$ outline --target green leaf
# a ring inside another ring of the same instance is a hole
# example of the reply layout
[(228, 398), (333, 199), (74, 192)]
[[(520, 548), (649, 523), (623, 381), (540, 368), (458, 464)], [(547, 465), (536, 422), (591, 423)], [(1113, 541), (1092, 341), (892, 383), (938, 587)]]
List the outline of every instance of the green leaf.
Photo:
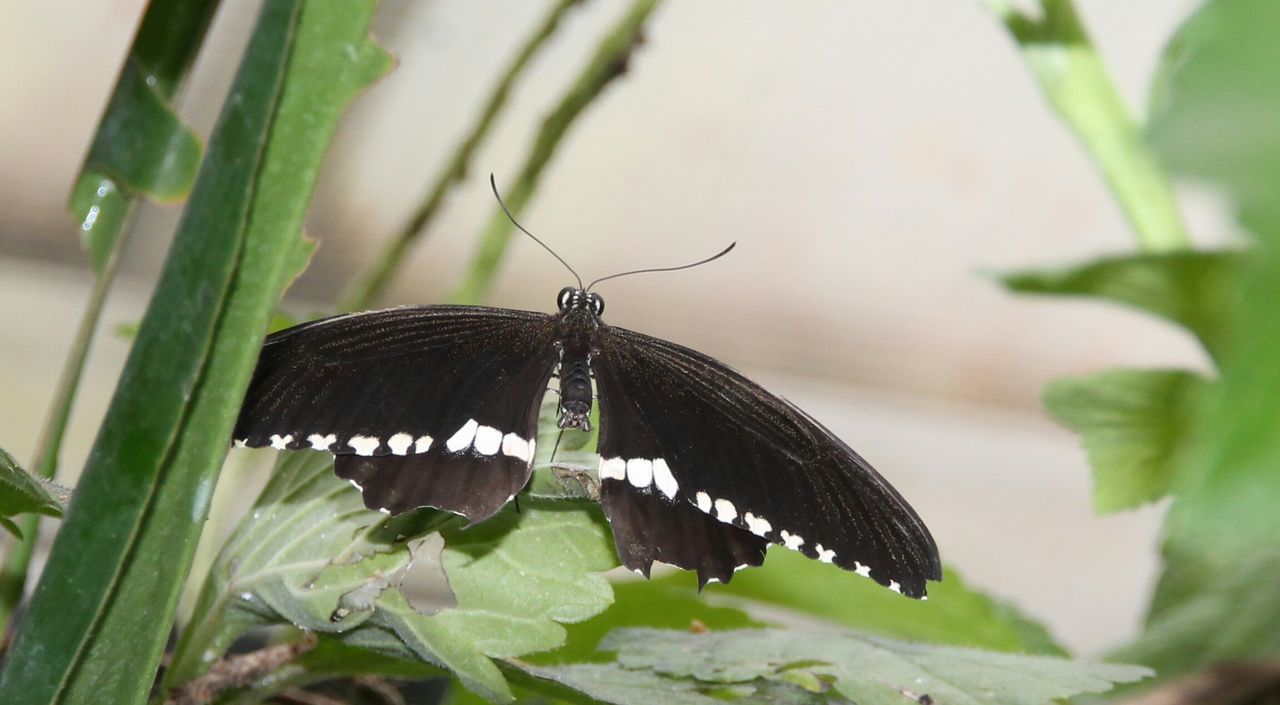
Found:
[(1280, 87), (1275, 68), (1280, 65), (1280, 47), (1273, 33), (1280, 24), (1280, 5), (1270, 0), (1212, 0), (1206, 3), (1178, 29), (1166, 48), (1151, 89), (1146, 136), (1152, 147), (1171, 170), (1213, 182), (1223, 188), (1238, 208), (1242, 223), (1257, 233), (1280, 237), (1280, 171)]
[(1093, 262), (1064, 269), (1035, 270), (1004, 275), (999, 280), (1010, 290), (1022, 293), (1095, 297), (1128, 305), (1166, 319), (1181, 326), (1196, 336), (1215, 360), (1220, 360), (1229, 341), (1224, 321), (1238, 302), (1236, 283), (1245, 264), (1244, 254), (1236, 252), (1177, 252), (1164, 254), (1130, 255), (1100, 259)]
[[(617, 665), (578, 665), (529, 668), (530, 674), (560, 682), (601, 700), (622, 705), (660, 701), (674, 694), (677, 702), (703, 703), (707, 701), (693, 697), (693, 688), (712, 692), (715, 687), (750, 685), (743, 702), (763, 702), (753, 697), (754, 688), (782, 681), (796, 683), (789, 671), (804, 670), (807, 683), (829, 682), (837, 693), (862, 705), (899, 705), (927, 695), (935, 702), (1034, 705), (1083, 693), (1103, 693), (1119, 683), (1136, 681), (1150, 674), (1146, 668), (916, 644), (847, 632), (821, 632), (794, 630), (741, 630), (698, 634), (647, 629), (622, 629), (611, 634), (600, 647), (617, 653)], [(635, 673), (649, 672), (662, 678), (636, 678)]]
[(10, 454), (0, 448), (0, 524), (18, 538), (22, 537), (20, 529), (9, 518), (19, 514), (35, 513), (50, 516), (61, 516), (64, 506), (46, 489), (45, 485), (20, 467)]
[(1160, 499), (1172, 490), (1182, 458), (1181, 453), (1191, 440), (1201, 402), (1211, 383), (1202, 377), (1186, 371), (1114, 369), (1090, 375), (1060, 379), (1049, 384), (1044, 391), (1044, 405), (1059, 422), (1081, 435), (1094, 476), (1094, 508), (1100, 513), (1129, 509)]
[(697, 592), (696, 580), (686, 573), (653, 580), (626, 580), (613, 583), (614, 601), (603, 613), (589, 620), (569, 626), (564, 646), (552, 652), (531, 656), (528, 660), (540, 664), (611, 660), (610, 656), (595, 649), (608, 632), (620, 627), (648, 627), (678, 629), (702, 628), (727, 629), (765, 626), (744, 609), (720, 604), (709, 604), (706, 594)]
[(1280, 320), (1275, 303), (1280, 300), (1280, 253), (1265, 245), (1260, 251), (1260, 265), (1242, 285), (1242, 309), (1232, 322), (1236, 342), (1224, 363), (1222, 377), (1201, 418), (1199, 447), (1188, 455), (1187, 472), (1180, 473), (1176, 498), (1167, 517), (1163, 549), (1165, 566), (1147, 617), (1146, 628), (1137, 642), (1118, 653), (1156, 667), (1164, 678), (1219, 662), (1271, 658), (1280, 653), (1280, 542), (1280, 432), (1280, 367), (1275, 360), (1280, 347)]
[(215, 0), (156, 0), (150, 1), (70, 196), (69, 207), (78, 220), (84, 244), (97, 274), (103, 276), (125, 233), (125, 222), (134, 198), (140, 196), (162, 202), (174, 202), (187, 196), (194, 182), (201, 157), (200, 138), (178, 118), (172, 102), (193, 62), (219, 3)]
[[(1064, 653), (1043, 626), (1010, 607), (969, 587), (954, 570), (946, 569), (942, 582), (931, 586), (928, 601), (908, 600), (864, 578), (782, 548), (771, 548), (763, 567), (738, 572), (730, 584), (707, 586), (709, 595), (729, 595), (781, 606), (851, 627), (900, 638), (1005, 651), (1056, 654)], [(668, 585), (691, 585), (689, 575), (677, 575), (655, 581)]]
[[(650, 670), (631, 670), (619, 667), (616, 663), (582, 663), (544, 667), (527, 665), (522, 667), (524, 672), (533, 677), (564, 686), (566, 690), (579, 692), (591, 699), (584, 702), (614, 703), (620, 705), (649, 705), (655, 703), (666, 705), (723, 705), (725, 700), (704, 693), (705, 687), (694, 680), (666, 678)], [(735, 702), (752, 705), (752, 700), (743, 698), (731, 698)], [(573, 698), (572, 692), (554, 694), (567, 699)]]
[[(0, 678), (0, 701), (7, 703), (140, 702), (149, 692), (243, 392), (253, 368), (269, 314), (306, 247), (299, 234), (319, 165), (341, 111), (360, 89), (389, 66), (387, 55), (369, 42), (366, 32), (373, 2), (305, 3), (280, 1), (265, 4), (218, 123), (166, 265), (90, 459)], [(120, 654), (130, 654), (131, 668), (120, 668)]]

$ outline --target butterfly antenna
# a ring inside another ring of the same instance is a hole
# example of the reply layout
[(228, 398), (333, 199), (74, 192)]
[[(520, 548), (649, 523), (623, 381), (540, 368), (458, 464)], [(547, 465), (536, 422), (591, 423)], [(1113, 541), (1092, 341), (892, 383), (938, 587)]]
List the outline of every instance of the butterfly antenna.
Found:
[(629, 271), (608, 276), (596, 280), (586, 287), (587, 292), (597, 284), (604, 281), (634, 274), (657, 272), (667, 272), (688, 269), (709, 263), (726, 255), (737, 245), (735, 241), (723, 250), (712, 256), (692, 263), (679, 266), (659, 268), (651, 268)]
[(515, 227), (528, 236), (544, 248), (566, 267), (575, 277), (578, 283), (579, 290), (582, 288), (582, 280), (576, 271), (562, 258), (546, 244), (522, 226), (515, 218), (503, 200), (499, 193), (494, 175), (491, 172), (490, 179), (491, 187), (496, 199), (507, 217)]

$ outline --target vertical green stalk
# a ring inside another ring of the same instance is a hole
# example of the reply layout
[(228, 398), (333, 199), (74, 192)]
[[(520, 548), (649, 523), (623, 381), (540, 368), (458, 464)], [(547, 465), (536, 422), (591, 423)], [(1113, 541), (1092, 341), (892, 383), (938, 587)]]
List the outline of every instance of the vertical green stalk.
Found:
[[(168, 201), (183, 198), (189, 192), (200, 158), (199, 139), (177, 119), (171, 104), (193, 63), (218, 4), (216, 0), (153, 0), (148, 6), (68, 203), (79, 220), (78, 229), (95, 270), (95, 281), (62, 372), (46, 424), (39, 440), (31, 471), (50, 480), (56, 475), (61, 447), (92, 340), (116, 273), (119, 257), (128, 240), (133, 206), (139, 196)], [(37, 516), (27, 516), (19, 523), (25, 540), (10, 542), (0, 573), (0, 629), (5, 629), (16, 605), (21, 600), (39, 527)]]
[(1129, 114), (1070, 0), (1042, 0), (1040, 17), (1032, 17), (1018, 10), (1012, 0), (986, 0), (988, 6), (999, 16), (1021, 48), (1028, 65), (1052, 107), (1073, 130), (1104, 175), (1134, 230), (1143, 251), (1161, 252), (1187, 248), (1190, 242), (1169, 180), (1143, 139), (1140, 130)]
[[(573, 123), (613, 80), (626, 72), (631, 54), (643, 38), (643, 26), (660, 0), (636, 0), (623, 18), (603, 40), (590, 60), (553, 112), (544, 119), (531, 151), (515, 181), (505, 189), (504, 198), (512, 213), (518, 215), (531, 199), (541, 175)], [(456, 303), (476, 303), (484, 299), (497, 272), (513, 231), (512, 225), (500, 208), (495, 207), (478, 249), (460, 285), (450, 298)]]
[(362, 310), (374, 304), (385, 291), (406, 252), (421, 236), (440, 208), (450, 188), (465, 179), (472, 156), (505, 106), (515, 82), (521, 77), (533, 57), (556, 31), (568, 10), (579, 4), (582, 0), (557, 0), (546, 17), (521, 48), (491, 93), (478, 120), (451, 158), (409, 220), (383, 248), (369, 267), (357, 277), (339, 299), (340, 310)]

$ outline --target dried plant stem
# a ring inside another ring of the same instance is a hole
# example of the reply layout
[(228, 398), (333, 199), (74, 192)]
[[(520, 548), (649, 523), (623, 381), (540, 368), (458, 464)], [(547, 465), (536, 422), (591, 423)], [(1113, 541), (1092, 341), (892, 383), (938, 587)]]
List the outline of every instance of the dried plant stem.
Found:
[(166, 701), (166, 705), (205, 705), (226, 691), (244, 688), (266, 674), (281, 668), (303, 654), (316, 647), (317, 640), (314, 634), (307, 634), (296, 641), (272, 646), (248, 653), (225, 658), (212, 666), (205, 674), (185, 684)]

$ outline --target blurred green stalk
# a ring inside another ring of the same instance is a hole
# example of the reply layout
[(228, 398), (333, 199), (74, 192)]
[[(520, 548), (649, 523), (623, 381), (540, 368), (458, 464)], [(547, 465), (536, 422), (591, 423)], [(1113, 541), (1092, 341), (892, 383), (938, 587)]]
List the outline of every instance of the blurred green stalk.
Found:
[(1026, 61), (1052, 107), (1073, 130), (1104, 175), (1133, 228), (1143, 251), (1161, 252), (1188, 248), (1189, 241), (1169, 179), (1144, 141), (1140, 131), (1122, 101), (1070, 0), (1042, 0), (1038, 18), (1019, 11), (1012, 0), (985, 0), (988, 6), (997, 14), (1018, 43)]
[(583, 0), (557, 0), (544, 20), (526, 41), (491, 93), (478, 120), (453, 155), (409, 220), (383, 248), (365, 271), (361, 273), (340, 297), (339, 308), (346, 311), (364, 310), (374, 304), (385, 292), (409, 248), (417, 242), (437, 213), (451, 187), (465, 178), (474, 153), (507, 103), (514, 84), (523, 74), (532, 58), (556, 31), (567, 12)]
[[(545, 118), (531, 150), (516, 180), (504, 190), (503, 197), (513, 214), (518, 215), (528, 203), (536, 190), (539, 179), (561, 141), (575, 120), (603, 91), (610, 82), (626, 72), (631, 54), (643, 40), (644, 23), (659, 4), (659, 0), (636, 0), (623, 18), (607, 35), (553, 112)], [(495, 207), (478, 249), (460, 285), (449, 299), (456, 303), (472, 304), (482, 301), (489, 291), (513, 232), (513, 227), (501, 208)]]

